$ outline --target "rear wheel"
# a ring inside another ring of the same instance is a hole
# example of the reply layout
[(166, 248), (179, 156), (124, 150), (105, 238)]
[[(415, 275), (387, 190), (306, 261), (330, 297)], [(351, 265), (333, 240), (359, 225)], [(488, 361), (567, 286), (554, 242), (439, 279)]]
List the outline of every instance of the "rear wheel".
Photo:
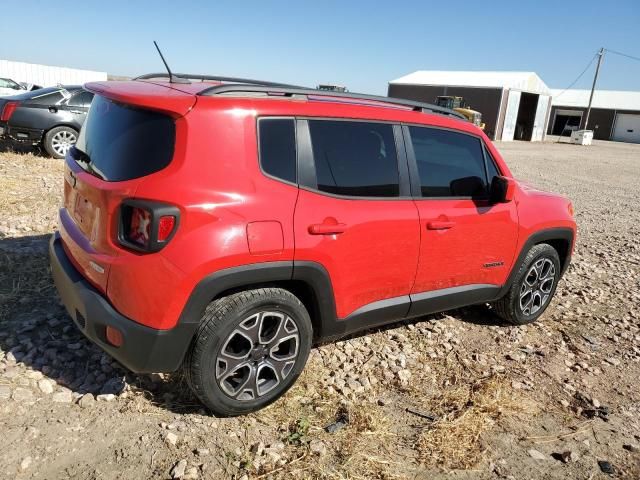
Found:
[(44, 138), (43, 145), (48, 154), (53, 157), (59, 159), (64, 158), (67, 152), (77, 141), (78, 132), (71, 127), (63, 126), (52, 128), (47, 132)]
[(520, 325), (531, 323), (541, 316), (548, 306), (556, 290), (560, 274), (560, 261), (557, 251), (551, 246), (547, 244), (539, 244), (532, 247), (521, 264), (513, 283), (506, 295), (494, 304), (495, 309), (497, 314), (510, 323)]
[(291, 387), (303, 369), (311, 348), (312, 328), (310, 318), (303, 304), (290, 292), (277, 288), (264, 288), (237, 293), (212, 302), (207, 308), (186, 359), (184, 367), (188, 383), (200, 400), (216, 414), (226, 416), (245, 414), (262, 408), (279, 398)]

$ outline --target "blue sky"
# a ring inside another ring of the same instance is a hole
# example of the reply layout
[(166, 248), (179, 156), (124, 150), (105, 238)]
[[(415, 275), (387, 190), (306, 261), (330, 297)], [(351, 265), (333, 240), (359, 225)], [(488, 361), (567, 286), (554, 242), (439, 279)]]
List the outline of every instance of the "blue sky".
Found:
[[(183, 2), (120, 0), (76, 2), (23, 0), (2, 3), (2, 41), (0, 45), (0, 58), (12, 60), (106, 71), (113, 74), (132, 75), (164, 70), (151, 42), (157, 39), (174, 71), (252, 77), (312, 86), (325, 82), (344, 84), (352, 91), (385, 94), (388, 81), (416, 70), (513, 70), (536, 71), (551, 88), (565, 88), (574, 80), (601, 46), (640, 57), (640, 1), (525, 2), (457, 1), (438, 2), (397, 0), (392, 2), (315, 0), (311, 2), (256, 1), (228, 2), (203, 1)], [(607, 53), (598, 86), (603, 89), (640, 90), (640, 62)], [(590, 88), (591, 69), (574, 88)]]

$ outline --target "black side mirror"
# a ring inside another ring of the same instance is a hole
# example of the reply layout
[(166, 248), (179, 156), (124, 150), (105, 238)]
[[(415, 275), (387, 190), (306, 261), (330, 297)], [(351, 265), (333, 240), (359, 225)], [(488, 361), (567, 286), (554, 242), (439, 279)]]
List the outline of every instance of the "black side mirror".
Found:
[(490, 201), (492, 204), (503, 203), (507, 203), (513, 200), (514, 190), (515, 192), (515, 182), (510, 178), (499, 176), (495, 176), (492, 181), (490, 188)]
[(485, 184), (481, 178), (477, 176), (470, 176), (457, 179), (450, 182), (450, 191), (452, 196), (461, 196), (480, 197), (486, 195)]

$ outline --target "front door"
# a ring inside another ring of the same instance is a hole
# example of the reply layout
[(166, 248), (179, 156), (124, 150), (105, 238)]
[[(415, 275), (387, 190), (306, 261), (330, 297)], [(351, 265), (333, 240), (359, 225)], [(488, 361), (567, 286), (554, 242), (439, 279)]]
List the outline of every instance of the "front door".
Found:
[(299, 150), (299, 175), (300, 189), (295, 211), (295, 262), (311, 261), (323, 265), (329, 274), (335, 298), (337, 317), (349, 323), (350, 317), (375, 323), (380, 316), (374, 311), (382, 309), (386, 310), (385, 321), (403, 317), (409, 310), (409, 296), (416, 272), (420, 235), (417, 209), (409, 194), (408, 175), (402, 142), (400, 127), (386, 123), (338, 120), (311, 120), (298, 120), (298, 145), (309, 145)]
[(458, 295), (462, 299), (474, 301), (475, 297), (469, 297), (469, 292), (477, 292), (479, 298), (499, 288), (506, 280), (517, 243), (517, 214), (514, 202), (491, 205), (488, 199), (490, 179), (498, 173), (495, 164), (486, 151), (480, 138), (469, 134), (445, 129), (409, 126), (404, 128), (408, 146), (410, 162), (417, 207), (419, 212), (421, 234), (420, 257), (415, 283), (412, 289), (412, 298), (428, 292), (427, 296), (431, 299), (438, 290), (444, 295)]

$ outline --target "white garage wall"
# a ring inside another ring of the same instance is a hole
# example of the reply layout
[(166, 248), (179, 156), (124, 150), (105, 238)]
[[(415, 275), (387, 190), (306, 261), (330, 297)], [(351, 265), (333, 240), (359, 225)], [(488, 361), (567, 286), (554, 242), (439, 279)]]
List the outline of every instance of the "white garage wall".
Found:
[(510, 90), (508, 96), (507, 104), (503, 129), (501, 139), (503, 141), (513, 141), (514, 136), (521, 96), (521, 91)]
[(636, 114), (624, 114), (620, 113), (616, 115), (614, 133), (613, 131), (612, 140), (616, 141), (636, 143), (640, 143), (640, 115)]
[(18, 82), (25, 82), (39, 85), (43, 87), (50, 86), (54, 86), (58, 84), (75, 85), (80, 85), (92, 81), (107, 81), (107, 73), (95, 71), (34, 64), (4, 60), (0, 60), (0, 77), (10, 78)]
[(543, 95), (539, 95), (534, 121), (531, 141), (542, 141), (547, 124), (548, 112), (548, 108), (550, 101), (550, 96)]

